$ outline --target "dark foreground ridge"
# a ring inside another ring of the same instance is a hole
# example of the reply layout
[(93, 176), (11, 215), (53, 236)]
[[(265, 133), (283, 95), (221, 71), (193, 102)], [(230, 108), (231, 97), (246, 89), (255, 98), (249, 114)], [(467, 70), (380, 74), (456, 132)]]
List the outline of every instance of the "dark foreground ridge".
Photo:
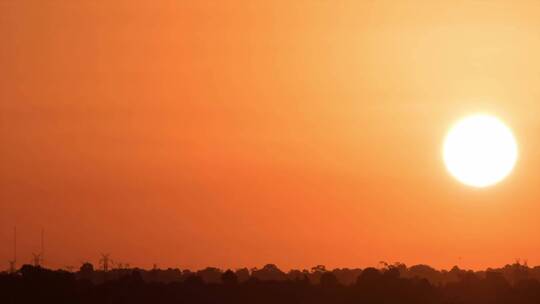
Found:
[(403, 304), (414, 303), (469, 304), (498, 303), (505, 304), (540, 303), (540, 267), (533, 268), (517, 263), (500, 268), (473, 272), (454, 267), (449, 271), (439, 271), (425, 265), (407, 267), (402, 264), (386, 265), (380, 268), (326, 270), (324, 266), (317, 266), (309, 270), (292, 270), (285, 273), (271, 263), (260, 269), (221, 270), (216, 268), (208, 268), (195, 272), (172, 269), (116, 269), (108, 271), (96, 270), (87, 262), (76, 272), (53, 270), (26, 265), (14, 273), (0, 273), (0, 303), (190, 303), (333, 303), (396, 303)]

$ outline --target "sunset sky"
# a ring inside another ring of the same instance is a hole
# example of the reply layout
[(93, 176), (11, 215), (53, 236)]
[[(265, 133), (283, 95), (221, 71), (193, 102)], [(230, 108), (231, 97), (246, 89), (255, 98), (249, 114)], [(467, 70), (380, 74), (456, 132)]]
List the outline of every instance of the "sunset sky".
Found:
[[(198, 269), (209, 265), (222, 268), (253, 267), (275, 262), (281, 269), (306, 268), (322, 263), (329, 268), (374, 266), (380, 261), (429, 264), (440, 269), (456, 265), (475, 269), (512, 263), (518, 257), (534, 265), (540, 264), (540, 1), (266, 1), (144, 1), (0, 0), (0, 269), (6, 268), (12, 256), (12, 229), (18, 226), (18, 264), (31, 262), (31, 253), (39, 251), (40, 229), (45, 228), (45, 265), (51, 267), (80, 266), (81, 260), (98, 264), (99, 253), (110, 253), (113, 260), (141, 267), (161, 266)], [(475, 190), (452, 179), (442, 161), (442, 145), (446, 132), (456, 120), (478, 111), (496, 115), (512, 129), (519, 146), (519, 161), (509, 177), (493, 187)]]

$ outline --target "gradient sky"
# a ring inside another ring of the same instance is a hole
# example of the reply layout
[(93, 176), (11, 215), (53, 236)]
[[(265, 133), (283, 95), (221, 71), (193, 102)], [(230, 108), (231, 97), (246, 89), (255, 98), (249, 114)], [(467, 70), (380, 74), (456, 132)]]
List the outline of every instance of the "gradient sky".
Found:
[[(329, 267), (363, 267), (383, 261), (480, 268), (511, 263), (518, 257), (540, 265), (540, 11), (539, 1), (142, 1), (0, 0), (0, 262), (11, 259), (12, 226), (19, 229), (19, 263), (31, 262), (31, 252), (38, 252), (40, 228), (45, 227), (47, 267), (79, 266), (81, 261), (97, 262), (100, 252), (109, 252), (114, 260), (144, 267), (236, 267), (274, 263), (285, 269), (325, 264)], [(520, 158), (512, 175), (498, 186), (481, 190), (469, 188), (452, 179), (443, 165), (441, 151), (445, 133), (455, 120), (477, 111), (495, 114), (512, 128), (519, 144)]]

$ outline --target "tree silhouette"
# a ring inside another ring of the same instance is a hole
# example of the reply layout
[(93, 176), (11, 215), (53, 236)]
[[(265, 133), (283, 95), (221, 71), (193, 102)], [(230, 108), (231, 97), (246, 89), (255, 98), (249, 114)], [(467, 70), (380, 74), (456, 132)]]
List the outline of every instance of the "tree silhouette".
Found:
[[(107, 272), (107, 277), (103, 277), (104, 271), (94, 270), (92, 264), (84, 263), (78, 272), (72, 273), (60, 270), (55, 271), (30, 265), (23, 265), (18, 273), (0, 273), (0, 287), (1, 303), (131, 303), (226, 303), (244, 304), (253, 303), (269, 304), (273, 303), (342, 304), (374, 303), (389, 304), (536, 304), (540, 303), (540, 267), (531, 267), (519, 264), (519, 272), (515, 271), (518, 265), (514, 264), (501, 268), (475, 272), (454, 267), (449, 271), (439, 271), (425, 265), (416, 265), (409, 268), (402, 264), (387, 264), (380, 269), (373, 268), (359, 269), (335, 269), (330, 271), (322, 267), (315, 267), (310, 271), (293, 269), (286, 274), (273, 264), (268, 264), (250, 274), (247, 269), (221, 271), (217, 268), (209, 267), (196, 272), (176, 269), (112, 269)], [(248, 277), (241, 282), (238, 277), (239, 273)], [(217, 273), (219, 280), (214, 279)]]
[(224, 284), (229, 286), (232, 285), (237, 285), (238, 283), (238, 278), (236, 274), (231, 270), (230, 269), (228, 270), (222, 274), (221, 279), (221, 280)]
[(339, 282), (336, 276), (331, 272), (325, 272), (321, 275), (320, 282), (321, 286), (328, 288), (331, 287), (335, 287), (339, 285)]

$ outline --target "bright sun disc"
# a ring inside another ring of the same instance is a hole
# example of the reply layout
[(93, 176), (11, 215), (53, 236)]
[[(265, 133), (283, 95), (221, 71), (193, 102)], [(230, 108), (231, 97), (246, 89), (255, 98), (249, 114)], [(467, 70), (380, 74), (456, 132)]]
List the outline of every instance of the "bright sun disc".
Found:
[(467, 117), (457, 122), (451, 129), (447, 135), (444, 143), (443, 156), (445, 164), (451, 175), (464, 184), (475, 187), (485, 187), (493, 185), (504, 179), (513, 169), (517, 160), (518, 152), (516, 141), (510, 129), (501, 121), (495, 117), (488, 115), (481, 114)]

